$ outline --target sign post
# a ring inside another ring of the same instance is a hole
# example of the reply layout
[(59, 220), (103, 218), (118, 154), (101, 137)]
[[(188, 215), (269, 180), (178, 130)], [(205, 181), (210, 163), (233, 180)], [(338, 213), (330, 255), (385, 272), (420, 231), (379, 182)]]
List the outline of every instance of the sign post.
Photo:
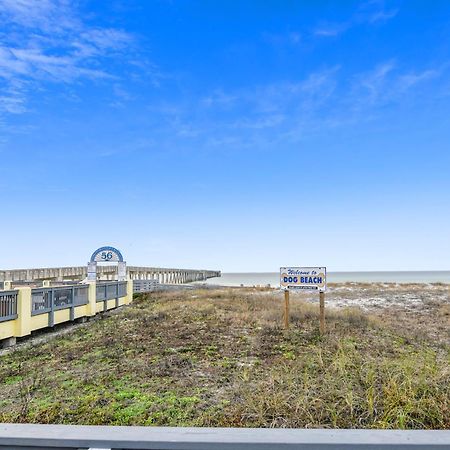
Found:
[(280, 267), (280, 286), (285, 292), (285, 328), (289, 328), (289, 292), (291, 289), (306, 290), (314, 290), (319, 292), (320, 324), (320, 334), (325, 333), (325, 303), (326, 281), (326, 267)]
[(285, 304), (284, 318), (285, 324), (285, 329), (288, 329), (289, 327), (289, 290), (286, 289), (284, 292)]
[(325, 292), (321, 292), (319, 293), (320, 301), (320, 334), (323, 335), (325, 331)]

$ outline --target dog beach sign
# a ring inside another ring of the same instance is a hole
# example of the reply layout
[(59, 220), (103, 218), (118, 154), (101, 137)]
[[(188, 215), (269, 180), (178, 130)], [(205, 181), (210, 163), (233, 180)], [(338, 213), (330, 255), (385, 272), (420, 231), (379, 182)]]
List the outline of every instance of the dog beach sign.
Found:
[(313, 290), (321, 292), (326, 292), (326, 267), (280, 267), (280, 286), (284, 289), (290, 289)]
[(320, 323), (319, 328), (321, 334), (325, 333), (325, 303), (326, 281), (326, 267), (280, 267), (280, 286), (284, 291), (284, 320), (285, 328), (289, 329), (289, 316), (290, 302), (289, 298), (290, 290), (296, 289), (301, 290), (313, 290), (319, 292), (319, 319)]

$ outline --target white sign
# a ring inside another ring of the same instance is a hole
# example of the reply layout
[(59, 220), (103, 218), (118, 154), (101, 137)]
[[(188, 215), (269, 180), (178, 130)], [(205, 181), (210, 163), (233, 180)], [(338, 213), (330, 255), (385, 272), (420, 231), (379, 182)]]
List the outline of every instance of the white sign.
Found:
[(281, 288), (290, 289), (315, 290), (321, 292), (326, 292), (326, 267), (280, 267), (280, 284)]
[(95, 262), (89, 262), (88, 264), (88, 268), (87, 273), (89, 282), (90, 281), (96, 281), (97, 275), (97, 263)]

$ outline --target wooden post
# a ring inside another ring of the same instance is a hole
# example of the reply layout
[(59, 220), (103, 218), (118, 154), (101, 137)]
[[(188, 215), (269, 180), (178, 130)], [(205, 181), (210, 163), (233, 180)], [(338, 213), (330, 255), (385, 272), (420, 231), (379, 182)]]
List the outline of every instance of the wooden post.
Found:
[(289, 291), (287, 288), (284, 292), (285, 303), (284, 320), (285, 329), (288, 329), (289, 327)]
[(324, 334), (325, 330), (325, 292), (321, 292), (319, 293), (320, 299), (320, 333), (321, 335)]

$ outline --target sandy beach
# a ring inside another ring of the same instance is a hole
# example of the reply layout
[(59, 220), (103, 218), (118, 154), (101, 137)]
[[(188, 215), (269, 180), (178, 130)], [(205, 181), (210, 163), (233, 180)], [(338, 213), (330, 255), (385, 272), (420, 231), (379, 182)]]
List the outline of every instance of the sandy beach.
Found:
[(329, 305), (335, 307), (356, 307), (380, 317), (394, 325), (398, 322), (416, 336), (426, 334), (427, 338), (434, 338), (439, 342), (450, 343), (450, 284), (423, 284), (419, 283), (407, 284), (383, 283), (345, 283), (343, 284), (330, 285), (329, 289), (328, 300)]
[[(438, 342), (450, 344), (450, 285), (441, 283), (362, 283), (348, 282), (346, 283), (329, 283), (326, 298), (326, 306), (333, 308), (355, 308), (367, 313), (378, 317), (392, 325), (396, 323), (416, 337), (422, 335), (428, 339), (434, 339)], [(291, 291), (291, 301), (304, 301), (312, 303), (318, 303), (318, 294), (310, 291)], [(262, 289), (261, 294), (273, 296), (281, 296), (279, 289)]]

